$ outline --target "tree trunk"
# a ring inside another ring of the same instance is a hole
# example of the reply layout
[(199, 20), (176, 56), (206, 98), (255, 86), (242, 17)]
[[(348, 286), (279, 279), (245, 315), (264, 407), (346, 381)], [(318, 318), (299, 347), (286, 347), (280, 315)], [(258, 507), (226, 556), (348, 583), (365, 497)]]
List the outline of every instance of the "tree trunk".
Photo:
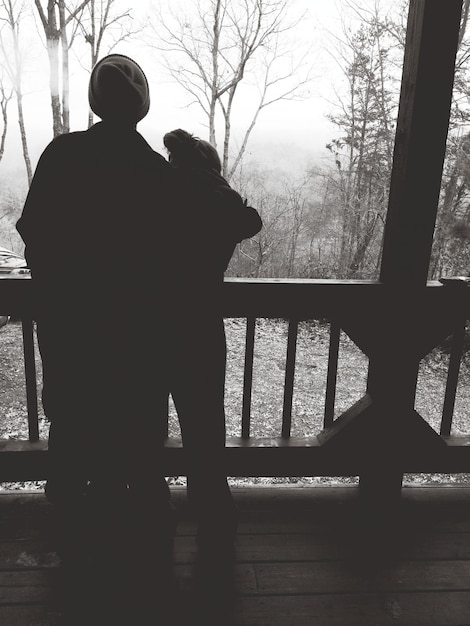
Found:
[(22, 145), (23, 155), (25, 163), (27, 174), (28, 181), (28, 185), (30, 185), (33, 177), (32, 170), (27, 141), (23, 112), (22, 95), (20, 91), (17, 91), (17, 96), (18, 118), (19, 125)]
[(11, 95), (10, 97), (6, 95), (2, 87), (1, 94), (2, 92), (1, 106), (3, 125), (2, 134), (0, 140), (0, 162), (2, 159), (4, 154), (6, 138), (8, 126), (8, 105)]
[(57, 36), (47, 38), (47, 45), (50, 67), (50, 83), (51, 101), (53, 124), (53, 136), (55, 137), (63, 133), (63, 129), (61, 105), (59, 89), (59, 40)]
[(215, 147), (217, 146), (215, 128), (215, 116), (217, 103), (219, 96), (218, 92), (219, 70), (219, 53), (220, 31), (221, 26), (220, 23), (221, 0), (215, 0), (214, 11), (213, 34), (212, 51), (212, 72), (211, 95), (209, 114), (209, 142)]
[(225, 118), (224, 141), (223, 149), (222, 168), (222, 176), (229, 181), (228, 168), (229, 149), (231, 129), (230, 114), (230, 110), (223, 114)]
[(69, 49), (67, 37), (65, 9), (65, 5), (64, 0), (59, 0), (59, 21), (61, 37), (62, 59), (62, 132), (66, 133), (70, 132), (70, 106), (69, 102), (70, 96), (69, 73)]

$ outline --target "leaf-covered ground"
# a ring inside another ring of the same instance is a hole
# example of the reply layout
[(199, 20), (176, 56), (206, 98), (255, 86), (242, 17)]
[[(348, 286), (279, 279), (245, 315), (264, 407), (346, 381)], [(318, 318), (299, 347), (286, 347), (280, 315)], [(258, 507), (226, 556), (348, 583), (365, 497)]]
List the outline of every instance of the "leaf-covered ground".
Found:
[[(251, 420), (251, 433), (255, 436), (278, 436), (281, 431), (284, 381), (287, 341), (287, 325), (286, 321), (259, 319), (256, 326)], [(329, 324), (314, 322), (302, 322), (299, 327), (293, 403), (292, 436), (313, 436), (323, 428), (323, 419), (329, 343)], [(11, 322), (0, 330), (0, 438), (24, 439), (28, 437), (22, 346), (21, 325), (17, 322)], [(227, 435), (239, 435), (241, 429), (240, 418), (241, 412), (246, 322), (242, 319), (226, 320), (228, 354), (227, 365), (226, 398)], [(416, 407), (419, 413), (438, 431), (447, 371), (448, 355), (439, 349), (422, 361), (418, 383)], [(335, 415), (339, 415), (365, 393), (368, 360), (345, 334), (341, 336)], [(467, 416), (467, 408), (470, 404), (470, 372), (465, 360), (462, 366), (454, 415), (453, 430), (454, 434), (470, 434), (470, 421)], [(405, 482), (467, 482), (468, 475), (436, 475), (406, 475)], [(274, 482), (300, 482), (311, 483), (352, 482), (356, 479), (333, 479), (318, 477), (307, 477), (303, 479), (276, 479)], [(44, 483), (7, 483), (3, 488), (42, 488)], [(170, 434), (180, 434), (175, 411), (172, 407), (170, 418)], [(42, 438), (47, 438), (48, 424), (40, 408), (40, 433)], [(273, 479), (258, 477), (236, 483), (272, 483)], [(41, 364), (38, 354), (36, 360), (39, 385), (41, 380)], [(185, 481), (175, 476), (172, 481), (177, 483)]]

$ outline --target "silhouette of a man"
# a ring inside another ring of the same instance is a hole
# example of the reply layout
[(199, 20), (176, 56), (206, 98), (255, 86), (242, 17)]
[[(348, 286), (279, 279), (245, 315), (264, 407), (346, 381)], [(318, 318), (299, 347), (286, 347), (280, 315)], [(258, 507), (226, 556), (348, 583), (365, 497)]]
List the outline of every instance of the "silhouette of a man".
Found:
[[(171, 552), (174, 521), (169, 499), (169, 490), (160, 466), (165, 426), (156, 417), (165, 414), (166, 399), (160, 379), (165, 369), (166, 323), (160, 312), (165, 310), (165, 267), (169, 257), (169, 233), (175, 230), (176, 211), (172, 210), (176, 192), (170, 164), (137, 133), (136, 124), (148, 113), (150, 102), (148, 82), (140, 66), (127, 56), (112, 54), (97, 62), (89, 80), (89, 101), (92, 110), (102, 119), (88, 130), (57, 136), (42, 153), (17, 228), (25, 243), (25, 256), (33, 276), (38, 340), (43, 367), (43, 406), (49, 422), (49, 473), (46, 488), (47, 498), (56, 505), (61, 557), (75, 568), (93, 556), (97, 582), (115, 598), (130, 593), (129, 579), (123, 575), (123, 559), (128, 558), (141, 572), (147, 568), (147, 582), (165, 595), (164, 581)], [(132, 536), (132, 548), (125, 543)], [(106, 563), (106, 575), (99, 569)]]

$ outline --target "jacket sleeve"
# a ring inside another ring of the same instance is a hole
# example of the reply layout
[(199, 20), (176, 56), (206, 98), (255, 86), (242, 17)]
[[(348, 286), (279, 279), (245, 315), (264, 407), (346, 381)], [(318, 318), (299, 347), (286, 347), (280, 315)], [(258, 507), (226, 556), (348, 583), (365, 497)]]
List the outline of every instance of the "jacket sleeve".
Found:
[(216, 203), (221, 207), (221, 211), (226, 225), (227, 231), (230, 235), (234, 243), (238, 243), (245, 239), (251, 238), (261, 230), (262, 226), (262, 220), (257, 210), (247, 204), (235, 190), (227, 186), (216, 191)]
[(54, 251), (52, 226), (57, 216), (57, 197), (60, 193), (56, 184), (58, 178), (56, 168), (56, 144), (54, 140), (42, 153), (37, 166), (28, 192), (21, 216), (17, 222), (16, 229), (22, 238), (25, 245), (25, 257), (29, 268), (35, 273), (50, 267), (53, 262)]
[(257, 210), (249, 206), (233, 188), (225, 183), (217, 188), (213, 193), (211, 204), (212, 208), (211, 228), (213, 237), (211, 249), (215, 252), (214, 258), (218, 260), (217, 266), (222, 272), (226, 270), (235, 249), (236, 244), (257, 234), (262, 229), (262, 222)]

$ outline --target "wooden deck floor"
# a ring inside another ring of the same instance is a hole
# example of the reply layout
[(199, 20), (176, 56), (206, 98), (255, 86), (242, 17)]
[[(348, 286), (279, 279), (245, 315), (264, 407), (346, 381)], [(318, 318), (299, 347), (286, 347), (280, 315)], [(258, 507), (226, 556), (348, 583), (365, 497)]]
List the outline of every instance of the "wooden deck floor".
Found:
[[(355, 487), (254, 487), (234, 490), (241, 514), (235, 576), (235, 600), (228, 610), (222, 625), (245, 626), (350, 625), (462, 626), (470, 624), (470, 487), (404, 487), (401, 508), (395, 518), (385, 516), (390, 523), (384, 525), (380, 515), (370, 515), (365, 524)], [(48, 525), (51, 511), (42, 494), (8, 492), (0, 494), (0, 625), (5, 626), (56, 626), (62, 623), (56, 602), (56, 589), (60, 571), (58, 559), (49, 542)], [(175, 548), (175, 567), (178, 584), (178, 605), (189, 607), (192, 590), (192, 566), (195, 556), (194, 523), (189, 519), (184, 489), (175, 488), (172, 496), (181, 516)], [(187, 615), (181, 623), (189, 623)]]

